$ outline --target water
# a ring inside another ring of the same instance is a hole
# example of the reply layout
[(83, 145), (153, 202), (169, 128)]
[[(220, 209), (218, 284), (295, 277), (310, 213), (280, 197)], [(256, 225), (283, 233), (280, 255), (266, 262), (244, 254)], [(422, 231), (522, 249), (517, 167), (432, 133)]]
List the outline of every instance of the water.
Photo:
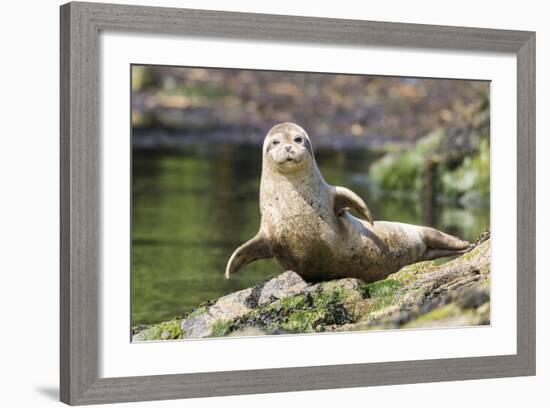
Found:
[[(169, 151), (134, 151), (133, 158), (132, 229), (132, 325), (157, 322), (168, 319), (187, 311), (206, 300), (249, 287), (261, 280), (279, 273), (281, 269), (274, 260), (260, 260), (249, 265), (227, 280), (223, 276), (226, 263), (233, 251), (257, 232), (260, 220), (258, 201), (261, 166), (261, 146), (230, 145), (206, 146), (196, 145)], [(369, 165), (379, 156), (368, 151), (343, 152), (339, 151), (318, 151), (315, 156), (327, 183), (349, 187), (365, 199), (376, 219), (430, 225), (471, 241), (489, 226), (489, 208), (466, 210), (450, 205), (439, 205), (435, 212), (428, 213), (420, 207), (419, 200), (407, 196), (375, 194), (366, 181)]]

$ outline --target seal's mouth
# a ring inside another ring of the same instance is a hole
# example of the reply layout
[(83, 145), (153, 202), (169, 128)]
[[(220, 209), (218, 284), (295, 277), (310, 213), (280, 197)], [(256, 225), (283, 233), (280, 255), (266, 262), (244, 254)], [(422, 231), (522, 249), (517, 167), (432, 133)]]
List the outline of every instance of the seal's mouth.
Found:
[(289, 162), (298, 163), (302, 161), (304, 157), (298, 154), (295, 154), (295, 152), (288, 152), (284, 161), (288, 163)]
[(287, 154), (286, 157), (283, 157), (276, 161), (280, 164), (287, 165), (298, 163), (301, 161), (301, 158), (296, 156), (292, 154)]
[(281, 163), (282, 164), (290, 165), (295, 164), (296, 164), (302, 161), (302, 158), (288, 155)]
[(294, 168), (301, 165), (305, 158), (306, 158), (304, 154), (289, 151), (282, 154), (272, 154), (271, 157), (274, 163), (282, 168), (289, 169)]

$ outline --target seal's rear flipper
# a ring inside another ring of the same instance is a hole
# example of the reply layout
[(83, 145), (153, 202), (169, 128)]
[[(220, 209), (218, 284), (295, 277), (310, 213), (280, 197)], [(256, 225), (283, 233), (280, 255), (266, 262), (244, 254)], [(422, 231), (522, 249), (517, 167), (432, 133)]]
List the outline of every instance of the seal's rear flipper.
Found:
[(442, 232), (433, 228), (427, 227), (423, 227), (423, 235), (424, 241), (428, 248), (429, 249), (436, 249), (454, 251), (454, 252), (466, 250), (469, 248), (470, 244), (468, 241), (464, 241), (458, 238), (448, 234)]
[(374, 221), (370, 211), (366, 204), (357, 194), (350, 190), (344, 187), (338, 186), (334, 186), (334, 210), (336, 215), (340, 216), (349, 208), (353, 208), (359, 215), (361, 217), (368, 221), (372, 225)]
[(229, 279), (230, 275), (242, 267), (250, 263), (259, 259), (271, 258), (273, 256), (270, 247), (269, 242), (260, 231), (254, 238), (253, 238), (242, 245), (233, 253), (226, 266), (225, 275), (226, 279)]

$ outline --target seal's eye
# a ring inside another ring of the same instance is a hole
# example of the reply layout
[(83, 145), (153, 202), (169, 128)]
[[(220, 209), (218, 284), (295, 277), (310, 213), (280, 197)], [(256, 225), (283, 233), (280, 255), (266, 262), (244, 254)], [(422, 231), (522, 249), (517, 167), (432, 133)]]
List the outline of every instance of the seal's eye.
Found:
[(302, 137), (296, 137), (294, 140), (294, 142), (298, 143), (302, 143), (303, 139)]
[(280, 143), (280, 141), (278, 140), (273, 140), (272, 143), (274, 145), (276, 145)]

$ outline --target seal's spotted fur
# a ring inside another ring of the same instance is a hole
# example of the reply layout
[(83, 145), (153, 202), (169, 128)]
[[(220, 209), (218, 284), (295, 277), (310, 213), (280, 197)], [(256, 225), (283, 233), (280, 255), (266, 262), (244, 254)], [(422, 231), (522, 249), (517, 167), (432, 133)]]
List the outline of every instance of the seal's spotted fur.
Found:
[[(263, 146), (263, 162), (260, 192), (261, 225), (258, 234), (235, 251), (228, 262), (225, 273), (227, 278), (243, 266), (258, 259), (275, 257), (284, 270), (293, 270), (308, 281), (315, 281), (346, 277), (360, 278), (367, 282), (382, 279), (408, 264), (462, 253), (467, 250), (469, 243), (432, 228), (400, 223), (380, 221), (374, 222), (367, 206), (361, 198), (347, 188), (331, 186), (325, 182), (317, 166), (309, 136), (300, 126), (292, 123), (283, 123), (275, 126), (266, 135)], [(353, 210), (360, 218), (352, 216), (348, 210)]]

